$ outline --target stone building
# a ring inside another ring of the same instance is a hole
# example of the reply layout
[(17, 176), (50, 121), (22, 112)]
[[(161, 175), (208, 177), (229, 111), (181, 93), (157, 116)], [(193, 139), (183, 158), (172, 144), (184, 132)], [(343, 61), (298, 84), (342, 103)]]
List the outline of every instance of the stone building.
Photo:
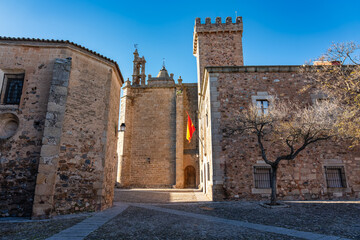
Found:
[(41, 218), (53, 215), (85, 211), (102, 210), (112, 205), (114, 186), (116, 178), (117, 151), (117, 130), (120, 94), (123, 78), (116, 62), (83, 47), (68, 41), (62, 41), (15, 38), (0, 38), (0, 91), (1, 95), (0, 108), (0, 216), (31, 216), (35, 218)]
[(126, 130), (119, 133), (119, 140), (118, 149), (119, 154), (118, 183), (120, 187), (136, 187), (155, 188), (159, 187), (194, 188), (199, 185), (198, 142), (195, 138), (189, 143), (186, 139), (187, 112), (197, 128), (197, 84), (183, 84), (181, 77), (175, 82), (173, 78), (174, 74), (169, 75), (164, 65), (156, 78), (149, 75), (146, 83), (145, 76), (145, 57), (140, 58), (137, 49), (134, 53), (134, 69), (131, 83), (128, 79), (125, 83), (121, 105), (120, 123), (126, 125)]
[[(243, 26), (241, 17), (237, 17), (234, 24), (229, 16), (224, 24), (219, 17), (213, 24), (210, 18), (206, 19), (205, 23), (201, 23), (200, 18), (196, 19), (194, 31), (194, 54), (197, 59), (198, 73), (198, 87), (199, 97), (198, 101), (200, 142), (199, 157), (199, 163), (201, 175), (201, 186), (206, 194), (213, 200), (221, 200), (225, 198), (259, 199), (268, 197), (270, 193), (270, 168), (262, 159), (260, 153), (251, 136), (235, 135), (229, 136), (225, 134), (227, 126), (234, 124), (234, 112), (251, 104), (267, 107), (274, 96), (285, 100), (289, 99), (300, 105), (310, 104), (319, 97), (315, 91), (300, 95), (299, 90), (309, 81), (298, 72), (298, 66), (243, 66), (242, 41)], [(321, 142), (313, 145), (304, 151), (293, 161), (282, 161), (278, 171), (278, 194), (281, 199), (330, 199), (334, 198), (351, 199), (360, 198), (360, 153), (358, 149), (349, 150), (346, 145), (334, 142)]]
[[(269, 168), (262, 160), (252, 137), (241, 135), (226, 136), (226, 126), (233, 124), (234, 111), (255, 104), (267, 108), (274, 96), (283, 99), (289, 99), (300, 105), (310, 104), (321, 96), (313, 92), (298, 94), (299, 90), (309, 81), (298, 72), (298, 66), (244, 66), (242, 39), (243, 30), (242, 17), (237, 17), (234, 23), (229, 16), (224, 23), (217, 17), (214, 24), (209, 17), (203, 23), (196, 18), (194, 31), (193, 52), (197, 61), (197, 84), (182, 83), (181, 76), (176, 82), (163, 66), (156, 78), (149, 75), (146, 81), (145, 67), (146, 61), (135, 50), (132, 80), (124, 83), (120, 120), (119, 113), (120, 89), (124, 81), (116, 62), (72, 42), (34, 39), (0, 38), (0, 216), (30, 216), (37, 218), (76, 212), (102, 210), (112, 205), (115, 181), (119, 187), (138, 187), (155, 188), (162, 187), (193, 188), (200, 187), (211, 200), (236, 199), (260, 199), (269, 197)], [(324, 142), (312, 145), (291, 162), (282, 162), (278, 172), (278, 196), (283, 199), (327, 199), (338, 198), (347, 199), (360, 198), (360, 153), (358, 149), (348, 150), (343, 143)], [(197, 129), (190, 144), (186, 139), (187, 113)], [(118, 123), (126, 130), (118, 132)]]

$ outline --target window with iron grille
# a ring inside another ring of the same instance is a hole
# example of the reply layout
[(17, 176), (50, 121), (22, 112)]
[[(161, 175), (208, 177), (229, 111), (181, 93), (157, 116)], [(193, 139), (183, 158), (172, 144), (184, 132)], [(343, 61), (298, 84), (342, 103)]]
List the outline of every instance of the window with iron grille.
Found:
[(270, 167), (262, 166), (255, 166), (254, 169), (254, 174), (255, 188), (262, 189), (270, 188), (270, 177), (271, 169)]
[(23, 86), (24, 78), (24, 74), (6, 74), (4, 78), (1, 95), (2, 97), (2, 103), (5, 104), (9, 104), (16, 105), (20, 103)]
[(328, 189), (329, 188), (345, 188), (346, 186), (346, 180), (345, 176), (344, 167), (340, 166), (341, 167), (335, 166), (326, 166), (325, 168), (325, 172), (327, 184)]
[(269, 101), (267, 100), (256, 100), (256, 104), (258, 111), (259, 114), (267, 114), (268, 112), (269, 105)]

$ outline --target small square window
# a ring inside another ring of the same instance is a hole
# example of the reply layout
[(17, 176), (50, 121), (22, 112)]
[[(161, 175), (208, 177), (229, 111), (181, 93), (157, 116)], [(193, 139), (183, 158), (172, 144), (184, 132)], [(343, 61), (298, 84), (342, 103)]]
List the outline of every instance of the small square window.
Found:
[(1, 104), (18, 105), (20, 102), (22, 93), (24, 78), (24, 74), (5, 74), (2, 88), (1, 97)]
[(254, 176), (255, 188), (262, 189), (270, 188), (271, 185), (270, 184), (271, 169), (270, 167), (262, 166), (255, 166), (254, 169)]
[(346, 180), (345, 176), (344, 167), (340, 166), (341, 167), (333, 166), (327, 166), (326, 168), (325, 166), (325, 171), (327, 186), (329, 188), (345, 188), (346, 186)]
[(317, 103), (322, 103), (328, 100), (325, 98), (319, 98), (317, 99), (316, 100)]
[(259, 114), (267, 114), (268, 112), (269, 105), (269, 101), (267, 100), (256, 100), (256, 104), (258, 111)]

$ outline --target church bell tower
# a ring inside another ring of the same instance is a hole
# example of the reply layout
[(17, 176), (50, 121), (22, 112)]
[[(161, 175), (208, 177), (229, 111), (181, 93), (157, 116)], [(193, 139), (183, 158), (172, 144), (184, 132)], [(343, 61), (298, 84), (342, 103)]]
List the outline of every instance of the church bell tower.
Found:
[(138, 53), (137, 48), (136, 48), (133, 54), (134, 54), (133, 68), (132, 83), (134, 85), (145, 85), (146, 76), (145, 73), (145, 64), (146, 62), (144, 56), (140, 58)]

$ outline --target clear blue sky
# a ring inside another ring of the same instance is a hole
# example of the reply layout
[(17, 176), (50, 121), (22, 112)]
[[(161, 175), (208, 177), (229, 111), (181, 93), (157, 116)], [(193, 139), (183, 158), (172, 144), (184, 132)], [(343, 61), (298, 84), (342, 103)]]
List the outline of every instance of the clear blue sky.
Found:
[(138, 44), (140, 55), (144, 55), (147, 61), (146, 74), (156, 75), (162, 66), (162, 59), (165, 58), (168, 71), (174, 73), (176, 80), (180, 74), (185, 82), (196, 82), (196, 62), (192, 52), (193, 29), (195, 18), (200, 17), (204, 22), (205, 16), (214, 19), (219, 15), (224, 21), (227, 16), (235, 17), (235, 10), (243, 19), (244, 25), (243, 44), (245, 65), (275, 65), (302, 64), (306, 61), (316, 58), (328, 48), (332, 42), (355, 41), (360, 42), (360, 0), (338, 1), (329, 0), (325, 1), (308, 0), (298, 1), (258, 1), (254, 0), (242, 1), (225, 0), (221, 1), (188, 0), (176, 1), (171, 0), (155, 1), (75, 0), (0, 0), (0, 35), (12, 37), (25, 37), (59, 39), (70, 40), (100, 53), (117, 61), (123, 74), (124, 78), (131, 77), (134, 43)]

